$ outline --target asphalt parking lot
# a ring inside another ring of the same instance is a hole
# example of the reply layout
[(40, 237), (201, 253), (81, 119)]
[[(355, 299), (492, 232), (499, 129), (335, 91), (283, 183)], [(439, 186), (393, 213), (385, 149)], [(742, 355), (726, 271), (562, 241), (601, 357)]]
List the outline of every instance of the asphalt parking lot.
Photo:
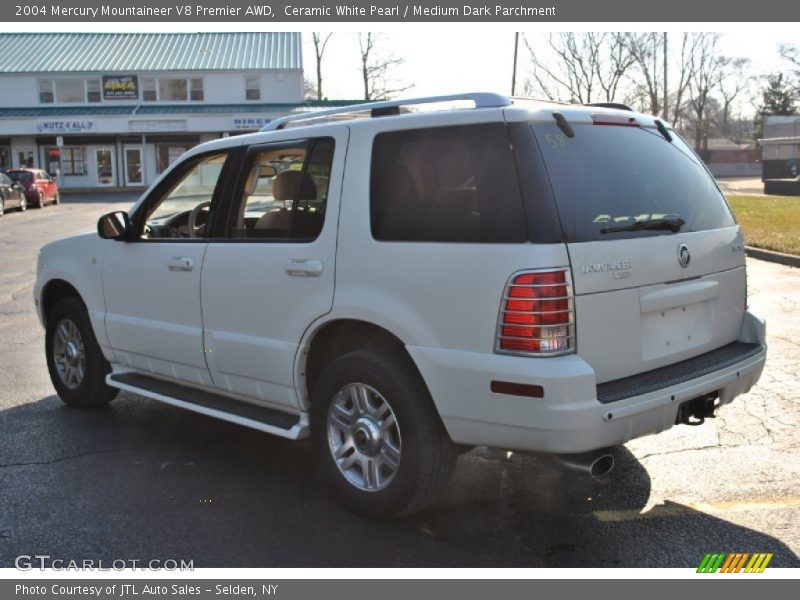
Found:
[(62, 205), (0, 217), (0, 382), (0, 567), (11, 567), (17, 555), (46, 554), (63, 559), (193, 559), (195, 567), (368, 567), (413, 566), (696, 567), (706, 552), (773, 552), (772, 566), (800, 566), (800, 273), (798, 269), (749, 260), (749, 305), (769, 319), (769, 359), (759, 386), (700, 427), (680, 426), (660, 435), (634, 441), (616, 450), (617, 468), (609, 478), (594, 482), (566, 472), (552, 459), (478, 449), (462, 456), (448, 491), (430, 511), (394, 522), (371, 522), (346, 512), (318, 486), (308, 443), (293, 443), (124, 393), (108, 407), (93, 411), (70, 410), (55, 396), (46, 372), (42, 331), (35, 316), (31, 297), (38, 248), (48, 241), (94, 228), (97, 216), (113, 209), (127, 208), (133, 195), (64, 195)]

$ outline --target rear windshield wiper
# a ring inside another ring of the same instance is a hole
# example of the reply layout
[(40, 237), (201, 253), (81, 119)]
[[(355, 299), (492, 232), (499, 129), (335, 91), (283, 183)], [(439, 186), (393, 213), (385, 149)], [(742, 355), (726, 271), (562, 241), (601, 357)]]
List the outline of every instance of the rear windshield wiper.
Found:
[(666, 219), (655, 219), (643, 221), (637, 221), (631, 224), (621, 226), (609, 227), (601, 229), (600, 233), (603, 234), (618, 232), (630, 232), (642, 230), (668, 230), (676, 233), (686, 223), (681, 217)]

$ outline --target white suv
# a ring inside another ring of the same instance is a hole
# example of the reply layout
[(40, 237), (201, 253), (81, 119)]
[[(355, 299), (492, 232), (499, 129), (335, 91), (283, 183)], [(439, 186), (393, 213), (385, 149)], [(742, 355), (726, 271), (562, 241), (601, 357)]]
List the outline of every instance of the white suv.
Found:
[[(376, 517), (392, 517), (422, 508), (445, 486), (459, 450), (473, 445), (564, 454), (594, 451), (704, 417), (750, 388), (760, 376), (766, 357), (765, 323), (747, 310), (744, 240), (724, 197), (700, 160), (672, 129), (652, 117), (609, 105), (582, 106), (510, 101), (495, 94), (468, 94), (359, 106), (286, 117), (253, 134), (217, 140), (194, 148), (169, 167), (128, 213), (114, 212), (99, 219), (98, 231), (47, 245), (40, 253), (35, 298), (46, 333), (46, 354), (52, 382), (63, 401), (84, 408), (108, 403), (120, 389), (287, 438), (313, 438), (322, 473), (352, 509)], [(412, 111), (409, 106), (459, 100), (471, 107)]]

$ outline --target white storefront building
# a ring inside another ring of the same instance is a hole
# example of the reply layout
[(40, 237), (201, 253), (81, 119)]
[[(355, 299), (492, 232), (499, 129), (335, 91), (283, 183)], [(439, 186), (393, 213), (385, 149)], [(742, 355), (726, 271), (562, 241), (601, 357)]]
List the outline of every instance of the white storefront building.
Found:
[(35, 167), (50, 171), (66, 189), (142, 187), (152, 182), (168, 165), (190, 147), (211, 139), (257, 130), (272, 119), (290, 112), (340, 102), (305, 103), (300, 33), (262, 33), (91, 34), (73, 33), (47, 34), (0, 34), (0, 169)]

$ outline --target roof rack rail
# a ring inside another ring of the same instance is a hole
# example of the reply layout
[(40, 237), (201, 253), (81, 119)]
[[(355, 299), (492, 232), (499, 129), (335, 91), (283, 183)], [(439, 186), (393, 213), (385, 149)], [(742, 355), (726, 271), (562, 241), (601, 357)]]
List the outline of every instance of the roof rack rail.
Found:
[(370, 111), (373, 117), (385, 116), (399, 113), (400, 107), (414, 105), (465, 100), (474, 102), (476, 108), (494, 108), (510, 106), (511, 102), (506, 96), (493, 93), (466, 93), (460, 94), (371, 102), (302, 113), (293, 114), (278, 118), (265, 125), (260, 131), (264, 132), (283, 129), (291, 122), (305, 120), (311, 120), (323, 117), (349, 113)]
[(622, 110), (631, 112), (635, 112), (634, 108), (629, 105), (623, 103), (607, 102), (598, 102), (596, 103), (585, 103), (584, 106), (589, 106)]
[(512, 103), (517, 102), (526, 102), (537, 103), (550, 104), (569, 105), (570, 103), (565, 101), (554, 99), (532, 97), (522, 96), (512, 96), (508, 99), (510, 99)]

